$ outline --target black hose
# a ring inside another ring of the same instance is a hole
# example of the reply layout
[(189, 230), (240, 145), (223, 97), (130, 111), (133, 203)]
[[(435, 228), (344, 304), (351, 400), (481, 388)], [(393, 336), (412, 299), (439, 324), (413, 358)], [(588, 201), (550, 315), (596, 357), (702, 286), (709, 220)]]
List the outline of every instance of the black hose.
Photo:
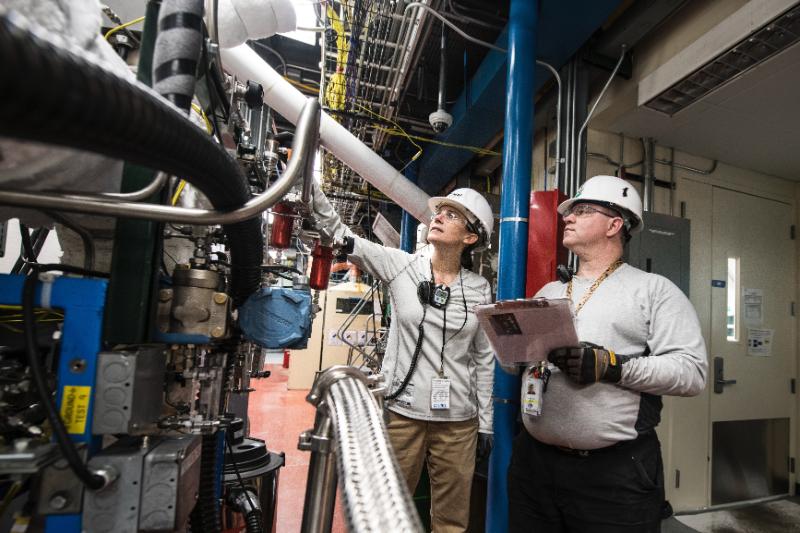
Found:
[(90, 232), (85, 228), (67, 216), (54, 211), (44, 211), (47, 215), (57, 222), (61, 224), (75, 233), (81, 238), (84, 251), (84, 268), (89, 269), (94, 269), (95, 255), (96, 250), (94, 240)]
[[(11, 11), (0, 15), (0, 64), (9, 75), (0, 76), (0, 135), (87, 150), (185, 177), (208, 198), (216, 209), (228, 210), (240, 207), (250, 198), (246, 177), (238, 164), (228, 153), (172, 106), (147, 87), (130, 81), (71, 51), (55, 45), (27, 29), (27, 23)], [(235, 303), (240, 304), (260, 286), (260, 274), (256, 266), (261, 264), (263, 245), (259, 216), (225, 227), (232, 264), (232, 291)]]
[(95, 490), (102, 488), (105, 482), (103, 477), (92, 473), (80, 457), (65, 428), (49, 390), (44, 370), (41, 364), (38, 348), (34, 310), (35, 304), (35, 289), (39, 273), (54, 270), (81, 274), (88, 272), (83, 269), (61, 265), (35, 265), (31, 273), (24, 281), (22, 295), (22, 305), (25, 345), (30, 371), (40, 399), (52, 428), (54, 437), (64, 458), (74, 473), (88, 489)]
[(262, 512), (259, 510), (254, 510), (249, 513), (245, 516), (246, 525), (246, 529), (247, 533), (263, 533)]

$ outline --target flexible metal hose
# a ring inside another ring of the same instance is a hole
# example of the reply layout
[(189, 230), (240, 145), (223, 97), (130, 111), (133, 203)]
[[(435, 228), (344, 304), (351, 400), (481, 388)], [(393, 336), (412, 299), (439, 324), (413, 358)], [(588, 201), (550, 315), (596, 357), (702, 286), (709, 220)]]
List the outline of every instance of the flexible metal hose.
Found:
[(406, 484), (391, 449), (379, 406), (362, 380), (346, 378), (337, 381), (330, 386), (327, 400), (337, 445), (337, 466), (341, 492), (349, 531), (358, 533), (371, 532), (419, 532), (423, 530)]
[[(249, 199), (247, 180), (238, 164), (226, 151), (152, 90), (108, 71), (76, 49), (67, 49), (64, 43), (55, 44), (42, 34), (30, 30), (23, 19), (0, 7), (0, 63), (7, 75), (0, 76), (0, 135), (87, 150), (184, 177), (204, 193), (217, 209), (234, 209)], [(233, 265), (232, 290), (235, 301), (240, 304), (260, 286), (260, 272), (263, 244), (259, 218), (254, 218), (243, 222), (224, 226)]]

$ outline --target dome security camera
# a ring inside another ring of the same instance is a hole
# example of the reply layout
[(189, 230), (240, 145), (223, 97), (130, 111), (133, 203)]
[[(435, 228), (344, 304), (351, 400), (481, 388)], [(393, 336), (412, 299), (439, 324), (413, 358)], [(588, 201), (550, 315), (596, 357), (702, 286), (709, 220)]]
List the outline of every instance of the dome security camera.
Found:
[(433, 112), (429, 115), (429, 122), (435, 132), (440, 133), (442, 132), (452, 125), (453, 121), (452, 115), (448, 113), (443, 109), (438, 109), (437, 111)]

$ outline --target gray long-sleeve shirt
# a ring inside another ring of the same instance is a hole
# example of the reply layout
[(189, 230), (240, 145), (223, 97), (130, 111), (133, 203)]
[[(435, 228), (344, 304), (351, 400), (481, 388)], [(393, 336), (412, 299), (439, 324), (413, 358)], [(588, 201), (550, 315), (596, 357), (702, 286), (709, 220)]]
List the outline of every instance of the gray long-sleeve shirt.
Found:
[[(444, 310), (428, 305), (424, 325), (424, 334), (417, 366), (404, 393), (387, 405), (390, 410), (413, 419), (437, 421), (464, 421), (478, 416), (479, 431), (491, 434), (493, 430), (493, 411), (492, 394), (494, 375), (494, 356), (490, 345), (473, 312), (473, 306), (492, 302), (489, 283), (480, 275), (462, 268), (459, 275), (450, 285), (450, 297)], [(422, 318), (423, 308), (417, 296), (419, 282), (431, 279), (430, 248), (413, 254), (383, 246), (353, 235), (342, 222), (323, 194), (315, 190), (313, 199), (315, 212), (322, 225), (337, 241), (346, 235), (354, 236), (355, 245), (349, 259), (365, 271), (385, 282), (388, 287), (392, 312), (392, 322), (381, 371), (385, 376), (391, 393), (397, 389), (408, 371), (419, 333), (418, 326)], [(432, 380), (439, 377), (441, 358), (443, 326), (446, 343), (444, 354), (444, 373), (450, 380), (450, 409), (431, 409), (431, 392)]]
[[(598, 383), (586, 386), (576, 385), (555, 367), (551, 367), (552, 375), (543, 398), (543, 413), (538, 417), (523, 415), (524, 425), (531, 435), (545, 443), (577, 449), (595, 449), (634, 439), (640, 433), (654, 428), (659, 419), (661, 395), (691, 396), (699, 394), (705, 386), (707, 371), (707, 353), (696, 312), (687, 298), (673, 283), (661, 276), (644, 272), (624, 263), (601, 284), (576, 317), (576, 329), (580, 340), (603, 346), (620, 354), (638, 356), (650, 349), (650, 356), (636, 358), (624, 363), (620, 384)], [(566, 284), (555, 282), (548, 284), (537, 293), (536, 297), (561, 298), (566, 296)], [(577, 305), (594, 280), (574, 277), (572, 301)]]
[[(491, 401), (494, 370), (494, 356), (488, 340), (482, 330), (473, 311), (473, 306), (492, 302), (488, 281), (477, 274), (462, 268), (459, 276), (450, 285), (450, 297), (444, 309), (439, 309), (427, 304), (422, 342), (417, 364), (405, 392), (388, 405), (390, 410), (414, 419), (441, 421), (464, 421), (479, 415), (479, 431), (492, 433), (493, 406)], [(356, 237), (354, 251), (349, 257), (351, 261), (388, 284), (392, 314), (392, 322), (382, 368), (392, 393), (398, 389), (409, 369), (419, 333), (418, 327), (423, 315), (423, 307), (417, 296), (418, 283), (431, 279), (430, 259), (425, 250), (413, 255)], [(431, 409), (431, 381), (438, 377), (444, 335), (446, 341), (444, 353), (444, 373), (451, 381), (449, 409)]]

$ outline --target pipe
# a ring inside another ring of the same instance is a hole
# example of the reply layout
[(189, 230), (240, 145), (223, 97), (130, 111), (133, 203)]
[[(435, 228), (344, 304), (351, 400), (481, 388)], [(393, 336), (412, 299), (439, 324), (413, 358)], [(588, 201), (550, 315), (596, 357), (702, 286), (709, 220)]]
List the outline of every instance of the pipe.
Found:
[(438, 18), (441, 22), (449, 27), (465, 39), (473, 43), (501, 52), (506, 53), (506, 49), (497, 46), (491, 43), (486, 42), (471, 36), (462, 30), (457, 26), (448, 20), (431, 7), (421, 2), (412, 2), (407, 4), (404, 11), (404, 19), (408, 11), (413, 8), (416, 7), (429, 11), (434, 17)]
[(643, 152), (644, 168), (643, 178), (644, 182), (642, 199), (643, 203), (642, 207), (643, 211), (648, 212), (653, 210), (653, 197), (655, 174), (654, 168), (655, 160), (655, 142), (653, 138), (649, 137), (645, 138), (641, 138)]
[(718, 160), (713, 160), (712, 165), (708, 170), (700, 169), (677, 163), (674, 162), (674, 159), (670, 161), (659, 159), (655, 159), (654, 163), (664, 164), (662, 165), (672, 166), (676, 168), (699, 174), (704, 175), (709, 175), (713, 173), (717, 168), (718, 164)]
[[(412, 183), (326, 113), (321, 113), (320, 122), (320, 142), (331, 152), (364, 179), (374, 186), (423, 223), (428, 223), (430, 214), (427, 204), (429, 196)], [(224, 64), (240, 79), (249, 79), (261, 84), (264, 90), (264, 102), (289, 121), (296, 123), (305, 98), (298, 90), (293, 87), (251, 49), (245, 45), (234, 48), (221, 50)]]
[(446, 103), (446, 61), (447, 57), (446, 50), (446, 27), (442, 26), (440, 45), (439, 86), (438, 84), (438, 110), (444, 110)]
[(563, 163), (563, 158), (561, 152), (561, 116), (562, 94), (562, 80), (557, 70), (552, 65), (540, 60), (536, 60), (536, 64), (545, 68), (553, 74), (557, 84), (557, 90), (556, 115), (557, 119), (556, 150), (556, 166), (555, 183), (554, 188), (558, 190), (560, 183), (561, 167)]
[(195, 86), (195, 78), (203, 40), (202, 30), (203, 12), (203, 0), (164, 0), (159, 11), (158, 20), (158, 31), (154, 51), (152, 73), (154, 90), (187, 114), (189, 113)]
[[(623, 61), (627, 51), (627, 47), (624, 43), (621, 47), (621, 52), (618, 60), (611, 74), (607, 80), (601, 91), (586, 117), (579, 131), (577, 145), (579, 148), (582, 144), (582, 140), (583, 134), (599, 103), (605, 95), (606, 92), (612, 81), (616, 75)], [(577, 166), (578, 170), (583, 165), (579, 162)], [(580, 169), (577, 175), (581, 174)]]
[(198, 225), (226, 225), (239, 223), (251, 219), (271, 207), (287, 193), (304, 172), (304, 190), (307, 182), (313, 178), (313, 172), (307, 171), (308, 165), (307, 160), (311, 158), (313, 164), (312, 152), (316, 145), (317, 121), (319, 117), (319, 103), (313, 99), (308, 99), (299, 120), (292, 147), (293, 155), (286, 170), (276, 182), (261, 194), (250, 199), (240, 207), (230, 211), (185, 208), (155, 204), (118, 201), (108, 198), (99, 199), (95, 196), (19, 192), (15, 191), (0, 191), (0, 204), (46, 209), (52, 209), (79, 213)]
[[(499, 268), (497, 300), (523, 298), (525, 294), (526, 263), (530, 188), (533, 163), (532, 158), (534, 106), (531, 96), (534, 92), (535, 74), (536, 40), (539, 4), (538, 0), (511, 0), (508, 26), (507, 97), (505, 109), (503, 160), (503, 179), (501, 196)], [(510, 463), (512, 443), (517, 416), (520, 385), (518, 376), (506, 372), (500, 365), (496, 365), (494, 387), (494, 448), (490, 457), (486, 528), (489, 533), (508, 532), (508, 514), (507, 471)]]

